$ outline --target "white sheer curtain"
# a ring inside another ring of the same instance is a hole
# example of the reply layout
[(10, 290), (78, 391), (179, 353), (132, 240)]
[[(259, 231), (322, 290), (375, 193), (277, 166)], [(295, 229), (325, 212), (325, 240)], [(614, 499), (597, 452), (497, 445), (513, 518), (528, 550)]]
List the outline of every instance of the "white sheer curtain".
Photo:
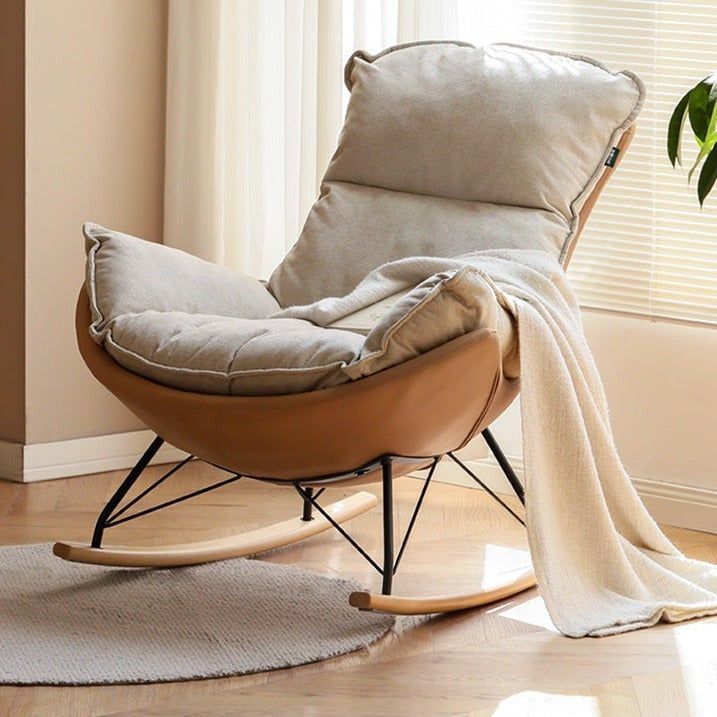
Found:
[(331, 70), (341, 65), (341, 7), (335, 3), (234, 0), (174, 0), (170, 3), (169, 20), (165, 210), (165, 242), (210, 260), (227, 264), (254, 275), (266, 276), (285, 253), (290, 236), (296, 232), (300, 216), (314, 194), (319, 166), (324, 164), (341, 118), (341, 88), (338, 76), (331, 77)]
[(496, 40), (511, 21), (511, 0), (499, 3), (464, 0), (171, 0), (169, 10), (165, 216), (165, 243), (260, 277), (267, 277), (297, 237), (336, 142), (346, 101), (341, 68), (354, 48), (377, 51), (393, 43), (430, 38), (467, 38), (478, 43)]

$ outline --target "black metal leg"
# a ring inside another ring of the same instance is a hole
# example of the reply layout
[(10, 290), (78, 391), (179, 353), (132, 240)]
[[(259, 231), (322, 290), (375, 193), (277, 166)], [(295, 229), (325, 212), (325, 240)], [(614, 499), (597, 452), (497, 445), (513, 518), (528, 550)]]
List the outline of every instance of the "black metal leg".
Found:
[(394, 570), (394, 547), (393, 524), (393, 490), (392, 459), (388, 457), (382, 460), (383, 507), (383, 538), (384, 548), (382, 594), (390, 595), (392, 590), (392, 582)]
[(125, 479), (110, 499), (101, 512), (96, 523), (94, 530), (91, 544), (93, 548), (100, 548), (104, 531), (107, 523), (111, 515), (122, 499), (131, 488), (165, 441), (161, 437), (157, 436), (150, 445), (131, 470)]
[(507, 478), (520, 501), (525, 505), (525, 495), (523, 486), (515, 473), (505, 455), (489, 429), (486, 428), (481, 432), (489, 448), (493, 454)]
[(426, 494), (438, 464), (440, 460), (441, 456), (437, 456), (433, 461), (423, 485), (407, 528), (393, 567), (394, 576), (398, 569), (401, 559), (406, 548), (423, 503)]
[(311, 499), (313, 495), (314, 489), (308, 486), (305, 490), (308, 496), (303, 498), (303, 509), (302, 516), (301, 520), (307, 522), (312, 520), (313, 518), (312, 514), (313, 510)]
[(382, 574), (382, 570), (379, 565), (356, 540), (354, 540), (341, 524), (337, 523), (332, 517), (318, 502), (318, 497), (323, 493), (324, 489), (319, 490), (316, 494), (309, 496), (307, 488), (303, 488), (299, 483), (293, 483), (294, 487), (301, 497), (311, 503), (312, 507), (316, 508), (321, 515), (354, 547), (379, 574)]
[(525, 526), (524, 520), (504, 501), (493, 491), (462, 461), (452, 452), (448, 452), (448, 456), (468, 475), (479, 485), (498, 503), (520, 523)]
[(436, 467), (442, 456), (436, 456), (432, 463), (426, 480), (422, 488), (399, 549), (398, 557), (394, 560), (393, 481), (393, 456), (386, 456), (381, 459), (383, 498), (383, 567), (338, 523), (326, 511), (317, 500), (325, 490), (325, 487), (315, 492), (307, 487), (303, 487), (298, 483), (293, 484), (295, 489), (305, 502), (318, 511), (362, 556), (382, 577), (382, 594), (391, 594), (393, 576), (397, 571), (399, 563), (406, 548)]

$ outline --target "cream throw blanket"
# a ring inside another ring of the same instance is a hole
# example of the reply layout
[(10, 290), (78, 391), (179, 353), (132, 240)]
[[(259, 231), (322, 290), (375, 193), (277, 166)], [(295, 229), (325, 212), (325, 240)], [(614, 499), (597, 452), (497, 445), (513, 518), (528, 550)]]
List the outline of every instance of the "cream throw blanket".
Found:
[(485, 291), (476, 294), (476, 307), (487, 300), (501, 303), (517, 321), (521, 367), (521, 405), (526, 483), (527, 526), (530, 549), (539, 587), (553, 622), (563, 634), (573, 637), (607, 635), (650, 626), (660, 621), (675, 622), (717, 613), (717, 566), (684, 557), (661, 531), (641, 502), (621, 462), (613, 440), (602, 382), (582, 330), (579, 308), (560, 265), (544, 252), (504, 250), (479, 252), (452, 259), (416, 257), (379, 266), (346, 297), (325, 299), (307, 306), (289, 308), (277, 315), (304, 318), (324, 326), (438, 273), (457, 271), (468, 265), (478, 268), (485, 281)]

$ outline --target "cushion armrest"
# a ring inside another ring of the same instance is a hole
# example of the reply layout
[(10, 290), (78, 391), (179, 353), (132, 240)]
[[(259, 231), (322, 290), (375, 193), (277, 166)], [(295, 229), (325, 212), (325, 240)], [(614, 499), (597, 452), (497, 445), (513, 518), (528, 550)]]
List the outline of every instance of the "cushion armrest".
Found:
[(92, 317), (90, 332), (94, 339), (101, 342), (110, 323), (120, 315), (148, 311), (180, 311), (192, 314), (207, 314), (246, 319), (267, 317), (281, 308), (262, 282), (249, 276), (239, 274), (176, 249), (106, 229), (96, 224), (88, 223), (83, 226), (87, 255), (86, 282)]

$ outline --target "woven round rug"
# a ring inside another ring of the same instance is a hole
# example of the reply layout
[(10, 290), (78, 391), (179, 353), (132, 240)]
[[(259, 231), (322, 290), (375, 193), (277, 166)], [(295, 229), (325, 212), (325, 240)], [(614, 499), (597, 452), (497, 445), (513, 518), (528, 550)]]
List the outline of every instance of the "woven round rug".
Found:
[(168, 570), (114, 569), (68, 563), (52, 555), (50, 543), (0, 548), (0, 684), (49, 684), (64, 685), (162, 682), (245, 674), (309, 663), (363, 648), (383, 636), (394, 624), (393, 617), (359, 611), (348, 605), (348, 593), (359, 588), (355, 582), (248, 558)]

